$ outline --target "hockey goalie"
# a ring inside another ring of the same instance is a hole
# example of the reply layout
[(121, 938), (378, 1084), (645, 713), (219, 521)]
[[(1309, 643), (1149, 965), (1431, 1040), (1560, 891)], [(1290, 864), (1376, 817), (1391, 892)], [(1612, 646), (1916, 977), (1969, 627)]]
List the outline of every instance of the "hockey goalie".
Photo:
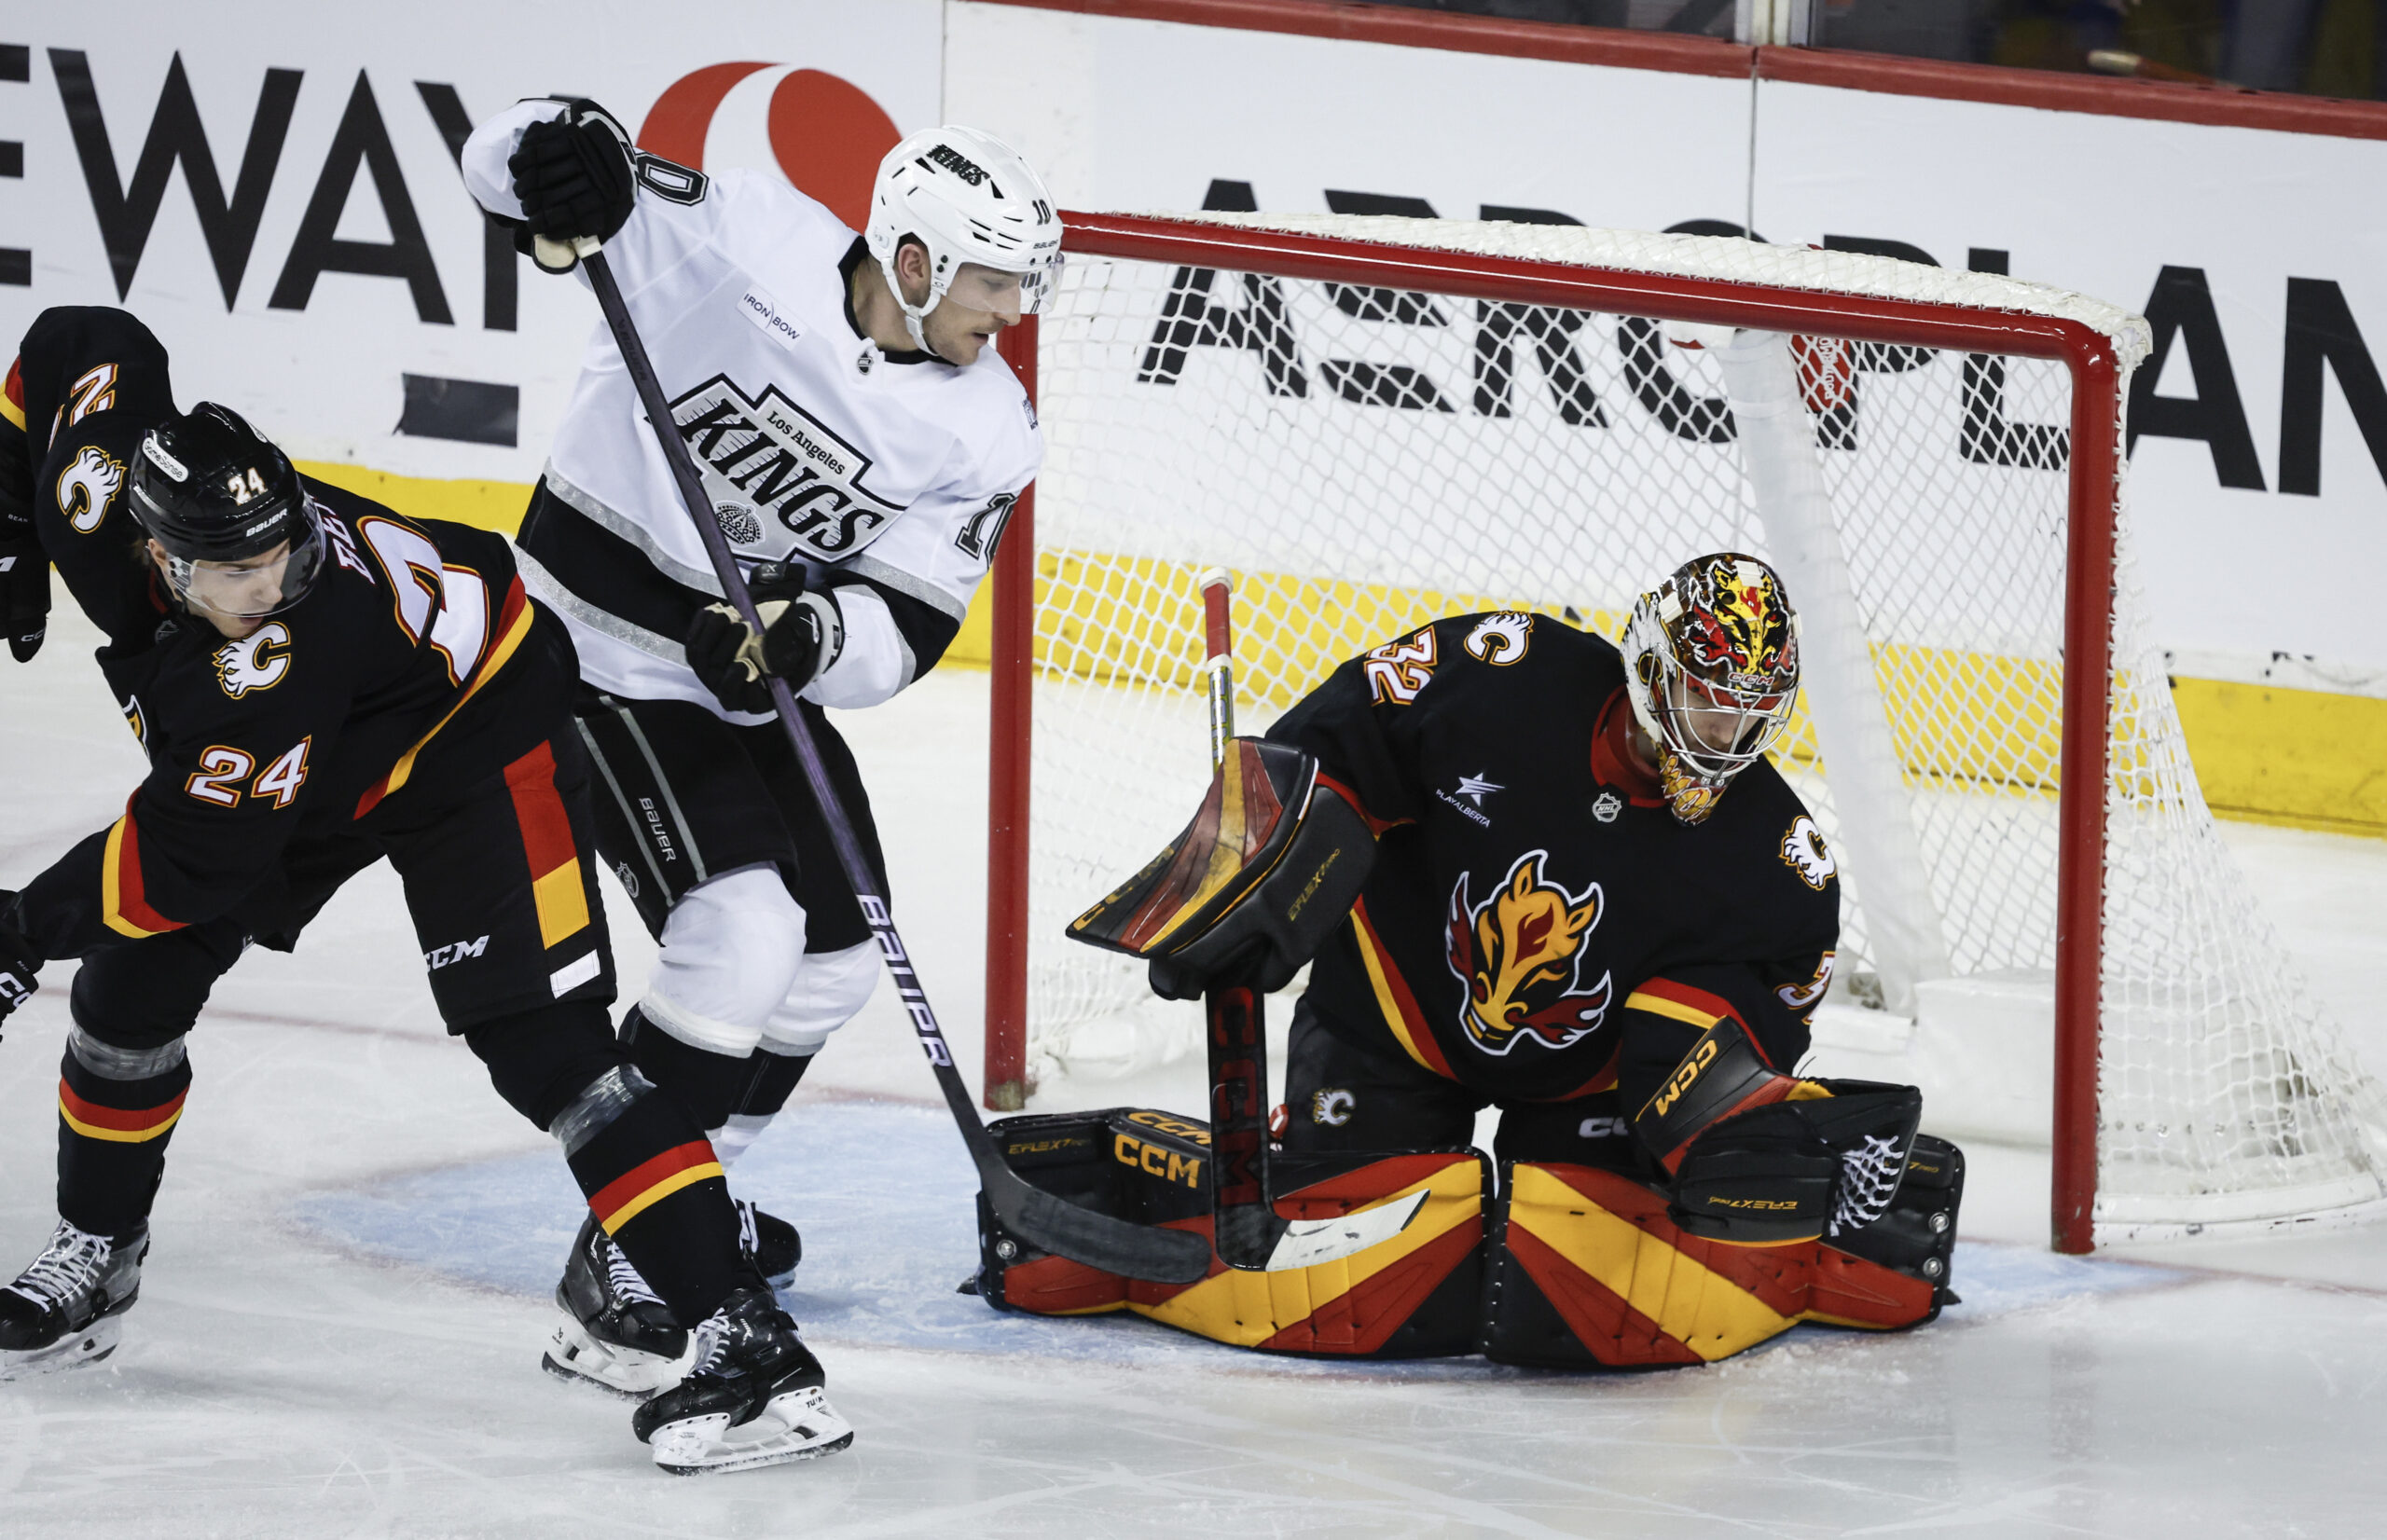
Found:
[[(987, 1220), (978, 1291), (999, 1308), (1060, 1314), (1125, 1308), (1195, 1333), (1267, 1351), (1389, 1357), (1481, 1352), (1502, 1363), (1639, 1368), (1716, 1361), (1807, 1321), (1884, 1330), (1927, 1322), (1945, 1305), (1964, 1162), (1953, 1146), (1918, 1133), (1922, 1096), (1911, 1087), (1801, 1076), (1813, 1011), (1830, 983), (1841, 907), (1836, 858), (1766, 753), (1788, 722), (1800, 681), (1798, 620), (1778, 574), (1759, 559), (1726, 551), (1694, 558), (1638, 600), (1618, 645), (1546, 615), (1499, 612), (1443, 619), (1348, 661), (1260, 738), (1227, 739), (1206, 804), (1178, 840), (1071, 926), (1073, 938), (1146, 958), (1157, 995), (1207, 1001), (1214, 1105), (1207, 1123), (1142, 1109), (1011, 1120), (1000, 1127), (1008, 1157), (1028, 1179), (1151, 1223), (1211, 1232), (1221, 1259), (1192, 1286), (1120, 1278), (1027, 1249)], [(1257, 1132), (1261, 1000), (1307, 964), (1276, 1129)], [(1494, 1173), (1469, 1142), (1485, 1107), (1498, 1110)]]

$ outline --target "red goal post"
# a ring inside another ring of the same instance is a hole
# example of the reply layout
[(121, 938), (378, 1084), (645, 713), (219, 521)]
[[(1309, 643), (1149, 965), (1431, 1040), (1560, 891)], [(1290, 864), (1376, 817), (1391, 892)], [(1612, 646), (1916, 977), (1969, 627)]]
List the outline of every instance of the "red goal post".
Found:
[[(2107, 888), (2107, 822), (2112, 786), (2118, 525), (2122, 514), (2122, 413), (2130, 370), (2146, 351), (2145, 323), (2090, 300), (1988, 275), (1952, 273), (1879, 258), (1704, 238), (1619, 236), (1572, 227), (1496, 227), (1462, 222), (1250, 215), (1188, 218), (1065, 213), (1069, 269), (1083, 285), (1107, 263), (1169, 268), (1177, 293), (1194, 277), (1228, 272), (1273, 282), (1322, 284), (1346, 315), (1369, 316), (1345, 296), (1376, 291), (1507, 306), (1754, 333), (2054, 364), (2070, 384), (2062, 513), (2060, 759), (2053, 796), (2052, 1237), (2059, 1250), (2089, 1250), (2097, 1218)], [(1039, 647), (1039, 557), (1034, 488), (1016, 506), (995, 564), (985, 1100), (998, 1109), (1024, 1106), (1029, 1084), (1030, 787)], [(1003, 337), (1004, 352), (1036, 396), (1039, 361), (1069, 321), (1069, 279), (1052, 315), (1027, 323)], [(1048, 404), (1045, 427), (1056, 447), (1102, 431), (1056, 421)], [(1152, 309), (1149, 292), (1123, 335), (1180, 309), (1173, 297)], [(2358, 1172), (2328, 1191), (2353, 1202), (2365, 1196)], [(1121, 876), (1151, 852), (1122, 852)]]

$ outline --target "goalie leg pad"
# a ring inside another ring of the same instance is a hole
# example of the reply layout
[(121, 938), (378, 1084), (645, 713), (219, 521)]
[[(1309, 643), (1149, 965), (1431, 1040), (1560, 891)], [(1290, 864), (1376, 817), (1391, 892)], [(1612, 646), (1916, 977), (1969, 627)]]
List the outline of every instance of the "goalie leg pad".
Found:
[[(1473, 1149), (1386, 1156), (1349, 1154), (1276, 1157), (1279, 1216), (1295, 1220), (1329, 1219), (1425, 1191), (1428, 1200), (1399, 1235), (1355, 1256), (1308, 1268), (1271, 1273), (1237, 1272), (1214, 1259), (1207, 1278), (1185, 1286), (1130, 1280), (1036, 1250), (1002, 1231), (981, 1196), (978, 1291), (994, 1308), (1056, 1315), (1128, 1311), (1207, 1339), (1264, 1352), (1337, 1357), (1413, 1358), (1472, 1352), (1481, 1292), (1486, 1165)], [(1115, 1108), (1100, 1112), (1007, 1119), (990, 1126), (1006, 1159), (1025, 1179), (1057, 1195), (1125, 1218), (1210, 1233), (1210, 1133), (1204, 1123), (1149, 1109)]]
[(1812, 1241), (1745, 1246), (1700, 1237), (1676, 1224), (1665, 1193), (1614, 1173), (1585, 1166), (1520, 1162), (1504, 1167), (1503, 1200), (1490, 1251), (1482, 1351), (1496, 1362), (1554, 1368), (1653, 1368), (1717, 1361), (1754, 1347), (1807, 1320), (1885, 1329), (1926, 1321), (1938, 1311), (1934, 1286), (1893, 1267)]

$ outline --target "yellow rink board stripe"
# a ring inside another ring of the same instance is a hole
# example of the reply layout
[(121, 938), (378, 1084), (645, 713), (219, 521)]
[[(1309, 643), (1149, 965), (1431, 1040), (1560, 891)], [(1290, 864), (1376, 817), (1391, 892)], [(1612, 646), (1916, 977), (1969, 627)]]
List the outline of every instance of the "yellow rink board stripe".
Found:
[[(2210, 804), (2222, 817), (2387, 838), (2387, 700), (2178, 677), (2173, 682), (2192, 761)], [(1197, 566), (1049, 549), (1038, 553), (1036, 661), (1046, 671), (1095, 681), (1148, 681), (1195, 690), (1203, 648)], [(1995, 741), (1969, 754), (1931, 739), (1932, 721), (1893, 722), (1894, 739), (1908, 771), (1923, 778), (1995, 779), (2026, 796), (2053, 789), (2060, 748), (2059, 673), (2055, 664), (1923, 648), (1877, 648), (1875, 663), (1884, 699), (1914, 698), (1925, 687), (1943, 704), (1932, 716), (1999, 722)], [(1557, 614), (1558, 605), (1513, 606), (1503, 597), (1237, 573), (1238, 667), (1247, 702), (1274, 709), (1289, 705), (1344, 660), (1442, 615), (1506, 606)], [(402, 513), (515, 533), (531, 490), (521, 483), (415, 478), (341, 462), (298, 461), (301, 473), (385, 502)], [(982, 584), (944, 663), (983, 667), (991, 660), (990, 594)], [(1814, 736), (1802, 708), (1780, 749), (1790, 760), (1813, 759)], [(1623, 617), (1594, 611), (1575, 623), (1613, 637)], [(2132, 761), (2127, 742), (2118, 747), (2125, 772)], [(1051, 609), (1056, 585), (1068, 604)]]

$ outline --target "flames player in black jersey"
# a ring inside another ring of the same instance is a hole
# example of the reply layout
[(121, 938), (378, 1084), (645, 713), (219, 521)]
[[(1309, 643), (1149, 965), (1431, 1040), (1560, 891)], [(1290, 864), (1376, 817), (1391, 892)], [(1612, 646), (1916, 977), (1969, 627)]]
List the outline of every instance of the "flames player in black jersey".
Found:
[[(0, 1015), (30, 995), (42, 964), (78, 957), (60, 1091), (59, 1223), (48, 1249), (0, 1294), (0, 1376), (70, 1367), (111, 1352), (137, 1290), (166, 1149), (192, 1078), (185, 1040), (214, 982), (250, 942), (285, 949), (344, 880), (386, 856), (401, 876), (441, 1017), (487, 1065), (499, 1093), (559, 1141), (598, 1221), (674, 1313), (707, 1324), (699, 1370), (634, 1414), (658, 1462), (680, 1469), (770, 1463), (842, 1446), (851, 1433), (826, 1406), (821, 1370), (740, 1248), (738, 1218), (702, 1129), (628, 1063), (610, 1028), (614, 977), (592, 860), (585, 751), (567, 715), (576, 662), (561, 623), (529, 598), (504, 538), (459, 525), (405, 518), (376, 502), (301, 477), (282, 452), (228, 407), (172, 408), (163, 348), (123, 311), (65, 309), (38, 319), (9, 375), (0, 470), (0, 535), (47, 580), (46, 556), (107, 638), (97, 658), (151, 765), (118, 818), (0, 901)], [(723, 1414), (752, 1430), (732, 1451), (707, 1421)], [(30, 582), (11, 587), (11, 615), (42, 608)]]
[[(1546, 615), (1492, 612), (1441, 620), (1350, 660), (1250, 745), (1239, 797), (1219, 794), (1164, 857), (1076, 923), (1075, 935), (1150, 957), (1155, 992), (1184, 999), (1221, 985), (1277, 989), (1312, 964), (1292, 1018), (1279, 1148), (1291, 1158), (1464, 1148), (1482, 1108), (1498, 1108), (1496, 1159), (1504, 1171), (1544, 1174), (1506, 1187), (1481, 1341), (1513, 1361), (1641, 1365), (1721, 1357), (1803, 1318), (1887, 1327), (1925, 1319), (1942, 1302), (1959, 1166), (1952, 1148), (1916, 1136), (1921, 1095), (1911, 1088), (1800, 1077), (1812, 1015), (1832, 980), (1842, 893), (1835, 854), (1766, 752), (1789, 722), (1801, 677), (1797, 616), (1777, 573), (1758, 558), (1726, 551), (1694, 558), (1637, 601), (1619, 646)], [(1622, 1280), (1667, 1275), (1685, 1254), (1715, 1291), (1660, 1309)], [(1911, 1161), (1932, 1168), (1892, 1219)], [(1172, 911), (1169, 873), (1197, 875)], [(1218, 853), (1233, 853), (1245, 873), (1221, 877)]]

